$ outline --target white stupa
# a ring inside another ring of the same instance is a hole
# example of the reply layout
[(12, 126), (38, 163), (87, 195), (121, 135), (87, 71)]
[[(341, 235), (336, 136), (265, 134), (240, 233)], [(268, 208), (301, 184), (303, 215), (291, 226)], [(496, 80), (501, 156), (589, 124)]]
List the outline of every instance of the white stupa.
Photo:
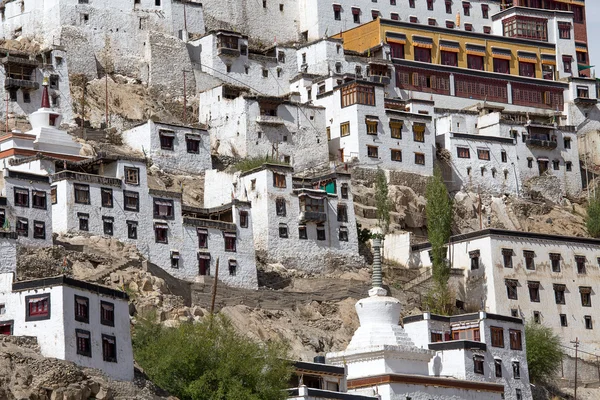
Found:
[(395, 298), (387, 296), (387, 291), (382, 287), (380, 249), (382, 242), (378, 239), (374, 239), (373, 287), (369, 292), (369, 297), (359, 300), (355, 306), (360, 322), (360, 326), (355, 332), (345, 351), (328, 353), (326, 357), (328, 363), (334, 365), (347, 365), (348, 371), (348, 379), (364, 378), (386, 374), (405, 374), (428, 375), (428, 363), (434, 355), (433, 351), (416, 347), (399, 323), (402, 307), (399, 301)]
[(41, 108), (34, 112), (29, 116), (29, 120), (32, 127), (26, 134), (35, 136), (33, 143), (33, 149), (42, 152), (57, 155), (80, 156), (80, 152), (82, 145), (78, 143), (65, 131), (58, 129), (63, 115), (51, 109), (50, 104), (48, 90), (48, 79), (44, 77)]

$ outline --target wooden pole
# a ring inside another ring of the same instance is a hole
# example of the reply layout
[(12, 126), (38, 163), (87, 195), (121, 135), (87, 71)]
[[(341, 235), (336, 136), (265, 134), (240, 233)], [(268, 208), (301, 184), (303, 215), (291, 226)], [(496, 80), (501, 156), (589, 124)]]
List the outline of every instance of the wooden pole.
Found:
[(8, 123), (9, 105), (9, 94), (7, 91), (5, 100), (6, 104), (6, 108), (5, 125), (5, 133), (8, 134), (9, 122)]
[(183, 123), (186, 124), (187, 122), (187, 99), (186, 80), (186, 70), (183, 70), (183, 92), (184, 90), (183, 96), (184, 94), (183, 103)]
[(214, 315), (214, 311), (216, 298), (217, 290), (218, 275), (219, 269), (219, 258), (217, 258), (215, 272), (214, 283), (213, 281), (212, 296), (211, 300), (210, 315)]
[(575, 341), (570, 343), (574, 343), (575, 351), (575, 375), (574, 394), (574, 400), (577, 400), (577, 390), (578, 370), (578, 350), (579, 342), (577, 336)]
[(105, 71), (105, 121), (106, 129), (108, 129), (109, 125), (108, 106), (108, 73), (106, 69)]

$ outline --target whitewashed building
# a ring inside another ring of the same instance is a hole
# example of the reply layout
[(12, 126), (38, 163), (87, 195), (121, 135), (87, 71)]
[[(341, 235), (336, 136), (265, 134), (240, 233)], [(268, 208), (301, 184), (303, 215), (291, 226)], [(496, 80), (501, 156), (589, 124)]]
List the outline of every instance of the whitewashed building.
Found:
[(361, 261), (358, 255), (358, 244), (350, 178), (349, 174), (335, 173), (307, 178), (295, 178), (291, 167), (282, 165), (265, 164), (257, 169), (232, 175), (214, 170), (206, 172), (205, 185), (213, 189), (205, 191), (204, 205), (211, 207), (217, 207), (229, 203), (231, 197), (251, 202), (252, 206), (254, 244), (257, 254), (269, 262), (279, 262), (288, 266), (312, 272), (317, 272), (340, 265), (360, 265)]
[(42, 247), (52, 245), (52, 207), (50, 203), (50, 180), (47, 175), (35, 174), (8, 169), (4, 169), (3, 174), (0, 178), (0, 192), (5, 200), (4, 206), (0, 206), (0, 212), (1, 226), (17, 233), (19, 245)]
[(467, 190), (476, 191), (480, 189), (494, 193), (509, 193), (519, 195), (525, 192), (524, 186), (533, 180), (554, 178), (557, 182), (556, 186), (560, 188), (560, 193), (555, 193), (557, 200), (564, 195), (573, 195), (581, 191), (581, 173), (579, 165), (579, 151), (575, 126), (559, 125), (546, 115), (525, 114), (504, 112), (502, 108), (480, 105), (475, 111), (435, 109), (438, 116), (436, 120), (436, 141), (439, 147), (448, 150), (452, 159), (447, 162), (450, 169), (446, 178), (451, 190)]
[(282, 96), (290, 93), (289, 80), (299, 71), (296, 62), (296, 48), (275, 43), (264, 46), (259, 50), (249, 40), (248, 36), (232, 31), (218, 30), (209, 32), (206, 36), (189, 43), (188, 47), (192, 61), (201, 71), (230, 85), (238, 85), (242, 82), (246, 86), (261, 94), (269, 96)]
[(522, 400), (531, 398), (526, 352), (525, 330), (522, 319), (508, 316), (479, 312), (480, 313), (456, 315), (448, 317), (426, 313), (403, 318), (404, 330), (417, 347), (424, 348), (434, 351), (435, 355), (429, 363), (429, 374), (438, 377), (450, 377), (473, 381), (498, 383), (504, 385), (504, 398), (508, 400)]
[(118, 380), (134, 380), (133, 352), (131, 343), (128, 298), (126, 293), (106, 287), (77, 280), (64, 276), (59, 276), (27, 281), (13, 282), (13, 273), (0, 274), (0, 334), (36, 337), (42, 354), (46, 357), (51, 357), (71, 361), (83, 367), (99, 369), (111, 378)]
[(187, 126), (168, 124), (149, 120), (149, 121), (122, 132), (123, 142), (133, 149), (143, 153), (146, 157), (150, 158), (155, 165), (164, 170), (176, 173), (199, 173), (212, 167), (209, 133), (204, 129)]
[[(600, 260), (600, 240), (595, 239), (493, 229), (487, 229), (452, 237), (448, 259), (452, 267), (461, 271), (460, 275), (451, 281), (457, 294), (457, 299), (467, 307), (479, 307), (487, 312), (538, 321), (552, 328), (565, 343), (577, 337), (584, 338), (581, 349), (592, 353), (600, 349), (600, 337), (597, 333), (599, 321), (593, 311), (599, 282), (598, 267)], [(430, 244), (412, 245), (412, 253), (406, 263), (410, 268), (431, 267), (431, 262), (429, 255)]]
[[(16, 273), (17, 236), (16, 232), (8, 230), (0, 229), (0, 274), (9, 273)], [(0, 221), (3, 225), (4, 223), (2, 211), (6, 205), (6, 198), (0, 197)]]
[(218, 279), (229, 286), (242, 287), (250, 289), (257, 289), (258, 285), (253, 232), (253, 220), (250, 203), (236, 200), (222, 206), (205, 209), (183, 206), (183, 242), (177, 267), (169, 272), (173, 275), (182, 279), (191, 280), (200, 280), (207, 276), (216, 276), (216, 263), (219, 262)]
[(435, 136), (432, 120), (433, 109), (432, 105), (418, 112), (412, 112), (410, 106), (403, 102), (385, 98), (384, 85), (379, 83), (374, 79), (390, 79), (385, 75), (370, 75), (366, 81), (347, 76), (343, 82), (330, 78), (320, 82), (313, 83), (313, 90), (316, 94), (316, 98), (312, 103), (323, 106), (326, 110), (326, 120), (330, 154), (333, 158), (342, 162), (357, 161), (361, 166), (374, 167), (391, 170), (398, 170), (432, 176)]
[(325, 134), (325, 111), (323, 107), (302, 104), (289, 97), (274, 97), (250, 95), (237, 88), (224, 85), (200, 94), (200, 122), (206, 125), (211, 137), (213, 152), (234, 158), (273, 157), (298, 169), (303, 169), (320, 165), (327, 166), (329, 160), (327, 142)]
[[(377, 396), (382, 400), (392, 400), (409, 398), (450, 400), (455, 399), (503, 399), (505, 392), (504, 385), (493, 380), (487, 381), (458, 376), (450, 378), (430, 373), (430, 363), (440, 367), (439, 355), (432, 349), (417, 345), (408, 333), (399, 323), (402, 307), (398, 299), (387, 296), (387, 291), (381, 287), (380, 241), (376, 240), (374, 246), (373, 287), (369, 292), (369, 297), (359, 300), (355, 307), (360, 323), (346, 349), (342, 351), (326, 354), (327, 363), (337, 366), (344, 366), (347, 370), (347, 388), (350, 393), (371, 396)], [(459, 357), (455, 357), (454, 362), (460, 363)], [(459, 339), (456, 344), (464, 344)], [(428, 339), (419, 338), (421, 342)]]

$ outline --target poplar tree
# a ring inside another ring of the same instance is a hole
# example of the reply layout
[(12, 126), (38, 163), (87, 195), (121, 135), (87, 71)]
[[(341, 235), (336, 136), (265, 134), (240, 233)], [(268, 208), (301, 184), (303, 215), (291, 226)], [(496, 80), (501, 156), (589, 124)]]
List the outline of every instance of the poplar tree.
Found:
[(587, 214), (586, 225), (589, 235), (596, 238), (600, 237), (600, 199), (596, 197), (590, 200), (587, 210)]
[(377, 217), (379, 227), (380, 227), (382, 236), (386, 235), (389, 229), (390, 221), (390, 217), (391, 203), (389, 199), (389, 190), (386, 176), (383, 170), (379, 169), (377, 171), (375, 182), (375, 197)]

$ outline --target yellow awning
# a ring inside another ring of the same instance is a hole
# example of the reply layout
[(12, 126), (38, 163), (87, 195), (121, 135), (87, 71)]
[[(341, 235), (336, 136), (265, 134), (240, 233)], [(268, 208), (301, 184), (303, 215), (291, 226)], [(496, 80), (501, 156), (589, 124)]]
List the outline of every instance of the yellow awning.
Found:
[(508, 60), (510, 60), (512, 59), (511, 56), (502, 54), (493, 54), (493, 58)]
[(428, 43), (417, 42), (415, 41), (414, 40), (413, 45), (414, 47), (427, 48), (431, 49), (432, 48), (432, 44)]
[(454, 52), (458, 53), (459, 52), (459, 48), (452, 46), (446, 46), (440, 45), (440, 49), (444, 51)]
[(485, 56), (485, 51), (471, 50), (467, 50), (466, 53), (470, 55)]
[(389, 43), (400, 44), (406, 44), (406, 40), (402, 39), (392, 38), (386, 38), (386, 41), (389, 45)]
[(556, 65), (556, 64), (555, 60), (548, 60), (542, 59), (542, 64), (549, 65)]
[(576, 50), (577, 52), (588, 53), (588, 50), (585, 48), (576, 47)]

